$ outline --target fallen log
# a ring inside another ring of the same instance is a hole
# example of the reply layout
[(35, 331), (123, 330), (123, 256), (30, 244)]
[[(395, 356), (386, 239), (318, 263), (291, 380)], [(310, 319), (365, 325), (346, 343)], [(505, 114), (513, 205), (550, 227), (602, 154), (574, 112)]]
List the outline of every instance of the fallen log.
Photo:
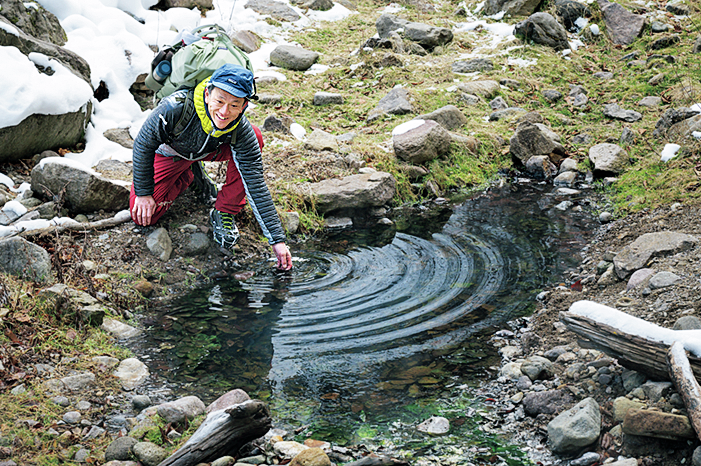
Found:
[(31, 237), (44, 235), (46, 234), (61, 233), (65, 231), (88, 232), (92, 230), (97, 230), (116, 226), (131, 220), (131, 216), (129, 210), (122, 210), (112, 217), (92, 222), (83, 223), (75, 221), (71, 221), (64, 224), (53, 225), (48, 227), (20, 230), (10, 236), (19, 235), (23, 237)]
[(227, 455), (234, 456), (241, 446), (266, 434), (271, 427), (271, 420), (269, 411), (266, 405), (258, 400), (249, 400), (242, 403), (230, 406), (210, 413), (202, 424), (188, 441), (172, 455), (157, 466), (192, 466), (200, 463), (209, 462)]
[(680, 394), (687, 410), (688, 417), (700, 441), (701, 439), (701, 388), (692, 371), (690, 363), (682, 344), (679, 342), (675, 342), (668, 351), (667, 357), (670, 377), (674, 383), (678, 393)]
[[(677, 331), (661, 327), (629, 315), (610, 307), (588, 301), (580, 301), (573, 304), (567, 312), (560, 312), (560, 321), (570, 330), (584, 338), (580, 346), (597, 349), (617, 359), (620, 364), (658, 380), (669, 380), (667, 354), (670, 346), (677, 340), (699, 352), (697, 347), (701, 342), (701, 331)], [(701, 380), (701, 358), (695, 355), (689, 355), (690, 366), (697, 381)]]

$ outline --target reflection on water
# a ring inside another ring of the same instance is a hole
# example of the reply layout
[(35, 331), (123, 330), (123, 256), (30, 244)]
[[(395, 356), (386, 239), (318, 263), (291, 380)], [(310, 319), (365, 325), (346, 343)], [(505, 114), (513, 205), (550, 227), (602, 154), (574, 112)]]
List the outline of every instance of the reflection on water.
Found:
[(150, 357), (150, 368), (176, 385), (195, 381), (198, 394), (206, 400), (232, 388), (241, 388), (256, 396), (291, 407), (287, 420), (342, 425), (349, 417), (376, 412), (377, 419), (388, 415), (387, 406), (395, 407), (443, 389), (447, 382), (470, 383), (469, 377), (480, 377), (494, 353), (482, 340), (506, 321), (530, 313), (534, 295), (545, 286), (557, 282), (563, 269), (571, 264), (592, 228), (585, 215), (552, 208), (562, 200), (533, 188), (508, 186), (502, 189), (493, 189), (450, 209), (429, 210), (411, 209), (396, 221), (398, 231), (370, 232), (381, 245), (355, 237), (337, 238), (312, 250), (296, 251), (298, 258), (291, 274), (276, 273), (269, 263), (261, 264), (254, 277), (244, 282), (221, 281), (180, 298), (174, 306), (157, 311), (156, 324), (134, 350)]

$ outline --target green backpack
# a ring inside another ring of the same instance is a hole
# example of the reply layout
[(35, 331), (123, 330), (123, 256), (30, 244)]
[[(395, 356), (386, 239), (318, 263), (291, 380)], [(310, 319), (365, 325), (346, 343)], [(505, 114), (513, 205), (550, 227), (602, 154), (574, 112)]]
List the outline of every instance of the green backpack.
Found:
[(227, 63), (235, 64), (254, 71), (248, 55), (233, 43), (223, 28), (216, 24), (201, 26), (191, 32), (196, 39), (187, 46), (182, 42), (165, 48), (160, 51), (151, 63), (152, 70), (146, 78), (145, 83), (149, 89), (156, 91), (155, 98), (159, 100), (182, 88), (193, 88), (200, 82), (208, 77), (221, 66)]

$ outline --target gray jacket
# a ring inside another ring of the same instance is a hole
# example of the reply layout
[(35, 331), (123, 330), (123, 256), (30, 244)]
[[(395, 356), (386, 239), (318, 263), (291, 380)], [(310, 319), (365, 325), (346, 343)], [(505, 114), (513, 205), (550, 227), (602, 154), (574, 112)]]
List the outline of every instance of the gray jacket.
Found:
[(197, 112), (190, 112), (193, 116), (179, 135), (173, 136), (172, 131), (181, 117), (185, 104), (193, 105), (191, 100), (186, 99), (187, 90), (175, 92), (162, 100), (145, 121), (133, 145), (133, 183), (136, 196), (148, 196), (154, 193), (154, 166), (155, 152), (167, 156), (177, 156), (192, 160), (199, 160), (218, 149), (223, 144), (230, 144), (234, 162), (240, 173), (250, 206), (266, 237), (271, 244), (285, 241), (286, 237), (271, 196), (264, 179), (261, 151), (254, 131), (250, 123), (244, 115), (239, 116), (238, 125), (235, 130), (217, 138), (203, 131)]

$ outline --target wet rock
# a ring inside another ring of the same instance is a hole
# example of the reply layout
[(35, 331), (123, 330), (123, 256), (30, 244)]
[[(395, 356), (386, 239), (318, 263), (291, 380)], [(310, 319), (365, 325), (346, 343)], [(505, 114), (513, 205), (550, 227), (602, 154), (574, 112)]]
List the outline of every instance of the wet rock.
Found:
[(688, 250), (693, 247), (698, 243), (698, 239), (690, 235), (675, 232), (663, 231), (664, 232), (647, 233), (639, 237), (632, 243), (621, 250), (614, 258), (614, 263), (618, 277), (624, 279), (633, 272), (644, 267), (649, 260), (655, 257), (665, 256)]
[(597, 440), (600, 434), (601, 426), (601, 417), (600, 408), (597, 402), (592, 398), (586, 398), (569, 410), (562, 413), (550, 422), (547, 427), (548, 437), (548, 442), (553, 451), (557, 453), (570, 454), (577, 452), (582, 448), (592, 444)]
[(417, 426), (417, 430), (421, 432), (427, 433), (431, 435), (443, 435), (448, 433), (450, 429), (450, 424), (447, 418), (436, 416), (434, 416), (423, 422)]
[(631, 435), (677, 440), (696, 438), (695, 433), (687, 417), (658, 411), (639, 409), (631, 409), (627, 413), (623, 422), (622, 427), (624, 433)]

